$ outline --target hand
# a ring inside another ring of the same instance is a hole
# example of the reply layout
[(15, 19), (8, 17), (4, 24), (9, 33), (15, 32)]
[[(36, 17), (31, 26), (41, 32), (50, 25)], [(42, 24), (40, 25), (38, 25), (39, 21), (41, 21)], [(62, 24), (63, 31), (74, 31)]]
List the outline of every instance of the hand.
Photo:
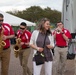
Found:
[(58, 32), (62, 32), (62, 29), (59, 27), (58, 26), (55, 30)]
[(5, 40), (9, 37), (5, 35), (3, 35), (2, 39)]
[(23, 44), (28, 45), (30, 44), (28, 43), (21, 42), (21, 45), (25, 45)]
[(23, 42), (19, 43), (22, 45), (25, 43)]
[(53, 47), (54, 46), (48, 45), (46, 45), (47, 48), (52, 49)]
[(25, 43), (25, 45), (29, 45), (29, 43)]
[(50, 45), (46, 45), (46, 47), (50, 49)]
[(39, 47), (39, 50), (37, 51), (41, 52), (45, 49)]

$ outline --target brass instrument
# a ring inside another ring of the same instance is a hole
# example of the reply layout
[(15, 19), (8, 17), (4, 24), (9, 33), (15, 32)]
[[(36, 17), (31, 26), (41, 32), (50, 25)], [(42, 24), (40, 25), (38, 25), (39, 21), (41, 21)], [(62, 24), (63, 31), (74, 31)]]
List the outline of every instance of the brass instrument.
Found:
[(14, 52), (16, 59), (19, 55), (19, 53), (21, 49), (21, 44), (20, 46), (21, 40), (22, 39), (18, 38), (16, 39), (16, 43), (14, 47)]
[(0, 27), (0, 54), (2, 52), (3, 48), (6, 44), (3, 40), (2, 37), (3, 39), (3, 29), (4, 28)]

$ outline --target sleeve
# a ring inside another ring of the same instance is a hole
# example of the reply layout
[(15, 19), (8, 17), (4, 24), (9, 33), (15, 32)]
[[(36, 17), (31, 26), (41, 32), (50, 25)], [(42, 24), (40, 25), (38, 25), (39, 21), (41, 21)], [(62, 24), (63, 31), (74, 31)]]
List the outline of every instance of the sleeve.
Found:
[(35, 40), (35, 35), (36, 37), (35, 32), (34, 30), (31, 36), (30, 43), (30, 44), (34, 44)]
[(12, 27), (10, 25), (10, 35), (14, 35), (14, 31)]
[(50, 37), (50, 45), (52, 45), (54, 47), (55, 46), (54, 41), (54, 36), (52, 35), (50, 35), (51, 39)]
[(31, 38), (31, 32), (28, 32), (29, 36), (28, 34), (29, 38), (29, 42)]
[(18, 38), (22, 35), (20, 35), (20, 31), (18, 30), (16, 34), (17, 34), (17, 38)]
[(53, 36), (55, 33), (55, 29), (52, 33)]
[(67, 33), (64, 34), (70, 39), (72, 38), (71, 34), (67, 29)]

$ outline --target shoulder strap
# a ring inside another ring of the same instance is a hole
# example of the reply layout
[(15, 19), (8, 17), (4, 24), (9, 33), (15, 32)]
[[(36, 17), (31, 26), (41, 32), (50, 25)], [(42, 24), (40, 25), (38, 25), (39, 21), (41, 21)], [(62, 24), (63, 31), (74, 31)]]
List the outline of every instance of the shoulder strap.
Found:
[(43, 47), (44, 49), (46, 39), (47, 35), (47, 32), (44, 39)]
[[(47, 32), (44, 39), (43, 48), (44, 48), (47, 35)], [(41, 52), (37, 51), (38, 54), (44, 54), (44, 51)]]

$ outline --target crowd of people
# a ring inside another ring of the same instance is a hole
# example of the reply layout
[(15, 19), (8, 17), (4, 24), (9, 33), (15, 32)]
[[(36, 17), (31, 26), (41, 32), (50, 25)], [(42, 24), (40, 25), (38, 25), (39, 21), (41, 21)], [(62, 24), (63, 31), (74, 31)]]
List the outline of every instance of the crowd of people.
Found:
[[(56, 29), (52, 32), (51, 33), (50, 24), (50, 20), (46, 18), (43, 18), (39, 20), (37, 27), (38, 28), (31, 33), (27, 28), (27, 24), (25, 22), (21, 22), (21, 23), (18, 30), (17, 29), (16, 36), (15, 35), (13, 28), (11, 27), (12, 26), (6, 23), (3, 23), (4, 18), (3, 14), (0, 13), (0, 35), (1, 35), (3, 36), (0, 36), (1, 37), (3, 38), (1, 39), (0, 40), (0, 50), (2, 50), (2, 52), (0, 54), (1, 70), (1, 75), (8, 75), (9, 64), (10, 60), (10, 51), (11, 53), (10, 44), (11, 46), (10, 41), (10, 39), (14, 37), (16, 37), (16, 39), (20, 39), (20, 41), (19, 45), (21, 49), (19, 51), (19, 55), (20, 65), (22, 66), (23, 70), (23, 75), (40, 75), (41, 69), (43, 65), (44, 64), (45, 71), (45, 75), (66, 75), (64, 74), (65, 66), (66, 66), (65, 64), (67, 59), (68, 45), (69, 41), (72, 37), (71, 38), (71, 33), (69, 32), (70, 31), (64, 28), (64, 24), (61, 22), (59, 22), (55, 25), (57, 25)], [(28, 66), (27, 67), (28, 60), (31, 50), (33, 50), (33, 70), (32, 74), (31, 72)], [(40, 60), (35, 57), (36, 54), (40, 56), (41, 59), (43, 57), (44, 60), (43, 61), (44, 63), (40, 63)], [(36, 64), (36, 59), (39, 60), (39, 65)], [(5, 42), (5, 46), (1, 45), (2, 43), (3, 40)], [(3, 31), (3, 35), (2, 34)], [(52, 51), (53, 49), (54, 51)], [(54, 54), (52, 53), (54, 52)], [(54, 61), (54, 65), (53, 63)], [(31, 48), (33, 49), (30, 49)]]

